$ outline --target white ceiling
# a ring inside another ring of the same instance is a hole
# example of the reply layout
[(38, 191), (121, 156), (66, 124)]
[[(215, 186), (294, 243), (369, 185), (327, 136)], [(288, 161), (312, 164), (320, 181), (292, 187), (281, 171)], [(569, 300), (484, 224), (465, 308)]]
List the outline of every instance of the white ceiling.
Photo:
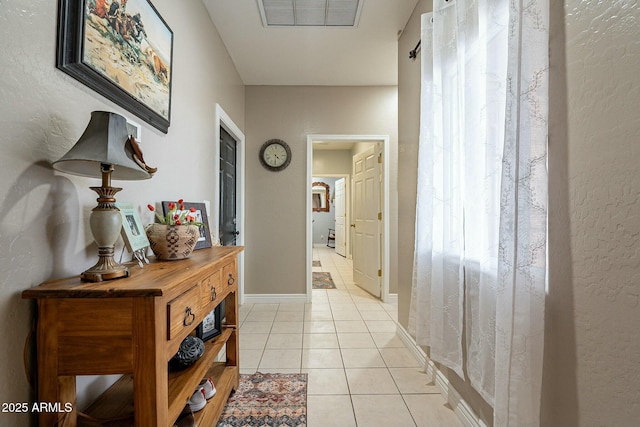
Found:
[(263, 27), (257, 0), (202, 0), (206, 7), (245, 85), (312, 85), (359, 86), (397, 85), (397, 44), (399, 32), (403, 30), (418, 0), (364, 0), (358, 28), (297, 27)]

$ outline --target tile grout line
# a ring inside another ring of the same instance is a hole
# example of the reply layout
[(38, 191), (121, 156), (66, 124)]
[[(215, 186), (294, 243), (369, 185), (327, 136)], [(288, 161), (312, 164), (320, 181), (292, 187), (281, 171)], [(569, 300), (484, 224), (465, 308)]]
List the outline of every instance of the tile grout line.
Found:
[[(352, 388), (347, 375), (343, 350), (359, 350), (359, 347), (344, 349), (343, 344), (339, 339), (338, 326), (336, 318), (336, 308), (338, 304), (353, 304), (355, 311), (359, 317), (358, 321), (364, 323), (365, 327), (366, 333), (373, 342), (373, 348), (377, 350), (377, 354), (381, 359), (385, 365), (379, 369), (384, 369), (391, 379), (397, 391), (397, 393), (402, 399), (403, 411), (407, 412), (414, 426), (418, 424), (416, 416), (410, 409), (407, 401), (404, 395), (421, 395), (429, 393), (407, 393), (403, 394), (400, 390), (398, 383), (402, 377), (397, 378), (392, 375), (389, 363), (382, 355), (382, 350), (388, 347), (380, 347), (380, 345), (387, 345), (388, 341), (384, 338), (379, 342), (374, 339), (374, 334), (385, 333), (384, 330), (381, 332), (374, 332), (370, 329), (382, 329), (376, 324), (369, 324), (363, 317), (375, 317), (370, 321), (388, 321), (379, 319), (375, 320), (376, 315), (370, 316), (363, 316), (363, 312), (373, 310), (364, 310), (363, 304), (366, 304), (365, 295), (359, 293), (358, 288), (354, 286), (351, 280), (349, 286), (340, 273), (336, 264), (327, 260), (326, 269), (338, 278), (341, 283), (336, 283), (336, 289), (340, 293), (330, 294), (335, 290), (323, 290), (322, 294), (317, 294), (323, 296), (322, 305), (326, 304), (331, 317), (331, 323), (333, 327), (333, 333), (335, 337), (337, 349), (339, 350), (342, 366), (339, 372), (343, 375), (346, 386), (346, 391), (349, 397), (348, 401), (351, 407), (349, 412), (346, 406), (346, 398), (344, 402), (346, 411), (345, 416), (351, 416), (354, 424), (349, 425), (360, 426), (366, 420), (357, 418), (355, 403), (353, 397)], [(335, 369), (333, 368), (303, 368), (304, 363), (305, 341), (306, 329), (312, 322), (319, 321), (314, 319), (312, 304), (305, 303), (303, 307), (302, 314), (302, 329), (301, 338), (302, 342), (300, 350), (300, 361), (298, 372), (302, 373), (304, 369), (308, 371), (315, 369)], [(272, 322), (267, 333), (267, 338), (262, 349), (260, 360), (258, 362), (258, 369), (264, 357), (267, 346), (274, 333), (276, 319), (280, 313), (284, 313), (289, 310), (281, 311), (284, 304), (277, 304)], [(383, 309), (382, 312), (386, 314), (394, 323), (397, 323), (397, 316), (390, 312), (389, 307), (379, 303)], [(308, 395), (316, 398), (322, 396), (347, 396), (341, 393), (329, 393), (325, 394), (319, 389), (320, 394)], [(246, 322), (251, 312), (255, 313), (256, 305), (252, 305), (243, 319), (242, 324)], [(311, 335), (315, 333), (310, 328), (307, 334)], [(322, 263), (322, 269), (325, 270), (325, 262), (323, 258)], [(358, 333), (353, 331), (348, 331), (341, 334)], [(310, 316), (307, 319), (307, 309), (309, 309)], [(312, 346), (306, 349), (310, 351), (314, 349)], [(362, 347), (362, 349), (371, 349), (368, 347)], [(317, 301), (315, 297), (312, 301)], [(325, 311), (321, 307), (320, 311)], [(402, 358), (398, 361), (402, 362)], [(350, 320), (343, 320), (346, 322)], [(365, 345), (372, 345), (368, 343)]]

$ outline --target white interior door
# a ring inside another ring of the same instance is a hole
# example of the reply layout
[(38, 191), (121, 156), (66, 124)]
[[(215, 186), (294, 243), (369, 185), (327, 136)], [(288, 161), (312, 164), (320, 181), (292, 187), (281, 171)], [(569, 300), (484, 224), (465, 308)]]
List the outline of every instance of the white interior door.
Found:
[(379, 274), (381, 270), (380, 241), (381, 241), (380, 230), (380, 170), (378, 145), (376, 144), (367, 150), (354, 156), (353, 161), (353, 222), (351, 226), (353, 230), (353, 276), (356, 284), (376, 297), (381, 298), (381, 278)]
[(335, 217), (335, 249), (336, 253), (346, 258), (346, 206), (345, 183), (345, 178), (340, 178), (335, 183), (335, 197), (334, 201)]

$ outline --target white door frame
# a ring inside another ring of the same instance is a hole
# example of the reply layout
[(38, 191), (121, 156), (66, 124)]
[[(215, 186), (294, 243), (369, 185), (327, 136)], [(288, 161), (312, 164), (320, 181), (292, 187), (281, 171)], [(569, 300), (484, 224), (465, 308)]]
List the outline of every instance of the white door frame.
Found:
[[(213, 200), (209, 223), (214, 225), (211, 229), (213, 242), (220, 242), (219, 229), (219, 212), (220, 206), (219, 197), (220, 149), (220, 127), (224, 128), (237, 142), (236, 150), (236, 227), (239, 233), (236, 243), (239, 246), (244, 246), (245, 216), (245, 153), (246, 150), (244, 134), (223, 109), (219, 104), (216, 104), (215, 115), (215, 136), (214, 153), (215, 159), (213, 169), (214, 175), (217, 182), (216, 187), (216, 193), (218, 196)], [(244, 304), (244, 251), (238, 254), (238, 304)]]
[(333, 142), (355, 143), (360, 142), (373, 142), (382, 144), (383, 169), (382, 194), (382, 302), (390, 301), (389, 289), (390, 255), (390, 224), (389, 220), (390, 208), (389, 204), (390, 186), (389, 160), (390, 146), (390, 137), (386, 135), (321, 135), (309, 134), (307, 138), (307, 151), (306, 220), (306, 261), (307, 301), (312, 302), (312, 249), (313, 245), (312, 230), (312, 208), (311, 203), (313, 148), (314, 142), (328, 141)]

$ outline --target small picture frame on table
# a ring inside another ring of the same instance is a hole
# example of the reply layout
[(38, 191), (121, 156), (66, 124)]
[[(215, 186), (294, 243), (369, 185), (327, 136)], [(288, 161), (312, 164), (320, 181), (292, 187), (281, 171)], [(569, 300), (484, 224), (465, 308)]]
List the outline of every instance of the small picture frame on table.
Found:
[(204, 341), (214, 338), (222, 333), (222, 310), (223, 304), (221, 303), (205, 317), (203, 321), (197, 326), (196, 331), (196, 336)]
[[(195, 210), (194, 214), (196, 222), (204, 223), (205, 225), (199, 227), (200, 236), (194, 249), (195, 250), (212, 247), (211, 235), (209, 229), (209, 225), (205, 203), (183, 202), (184, 210), (188, 211), (193, 207)], [(172, 202), (166, 201), (162, 201), (162, 204), (165, 217), (169, 211), (169, 204)], [(176, 214), (180, 215), (184, 211), (180, 210), (176, 210)]]
[(135, 205), (127, 202), (116, 202), (115, 205), (120, 211), (122, 218), (122, 227), (121, 234), (127, 249), (136, 259), (142, 268), (142, 261), (149, 262), (146, 256), (146, 251), (150, 244)]

